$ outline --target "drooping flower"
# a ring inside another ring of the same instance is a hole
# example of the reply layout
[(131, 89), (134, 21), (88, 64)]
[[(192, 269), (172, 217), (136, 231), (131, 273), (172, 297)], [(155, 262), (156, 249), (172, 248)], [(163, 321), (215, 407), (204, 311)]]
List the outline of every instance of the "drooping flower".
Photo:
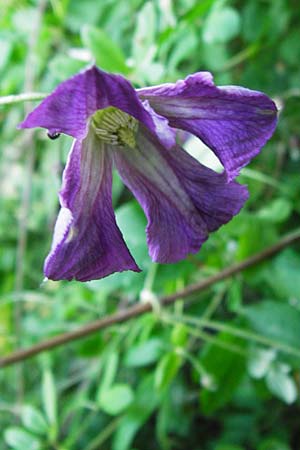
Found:
[[(210, 232), (216, 230), (239, 212), (248, 196), (247, 189), (233, 180), (241, 168), (250, 161), (272, 135), (277, 121), (276, 106), (265, 94), (237, 87), (215, 87), (210, 73), (200, 72), (176, 83), (135, 90), (127, 80), (119, 75), (107, 73), (93, 66), (62, 83), (20, 124), (20, 128), (45, 127), (50, 137), (55, 138), (61, 133), (72, 136), (74, 140), (63, 175), (62, 188), (59, 195), (61, 207), (55, 227), (52, 246), (44, 267), (46, 277), (53, 280), (63, 279), (84, 281), (101, 278), (117, 271), (140, 270), (129, 251), (117, 225), (112, 205), (112, 167), (116, 167), (124, 183), (133, 193), (143, 208), (148, 221), (146, 230), (149, 253), (153, 261), (164, 263), (174, 263), (198, 251)], [(225, 168), (224, 173), (219, 174), (202, 165), (176, 143), (176, 128), (196, 135), (213, 150)]]

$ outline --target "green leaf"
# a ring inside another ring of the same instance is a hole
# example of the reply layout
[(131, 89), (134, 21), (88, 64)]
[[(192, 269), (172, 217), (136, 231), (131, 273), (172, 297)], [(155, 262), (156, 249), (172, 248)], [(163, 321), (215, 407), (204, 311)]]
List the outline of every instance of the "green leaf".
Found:
[(57, 407), (56, 390), (55, 383), (52, 372), (48, 369), (46, 369), (43, 374), (42, 387), (42, 395), (44, 406), (45, 411), (49, 422), (53, 425), (57, 423)]
[(22, 409), (21, 416), (23, 424), (29, 431), (39, 434), (44, 434), (47, 432), (48, 426), (46, 421), (42, 413), (32, 406), (30, 405), (26, 405), (22, 407)]
[(156, 369), (155, 374), (155, 386), (158, 390), (162, 390), (168, 387), (176, 375), (181, 365), (182, 361), (182, 357), (174, 352), (170, 352), (163, 356), (159, 362)]
[(291, 448), (288, 444), (288, 443), (278, 439), (279, 438), (273, 437), (275, 438), (269, 437), (271, 438), (264, 439), (259, 445), (257, 450), (291, 450)]
[(283, 222), (288, 219), (292, 211), (292, 206), (291, 202), (283, 198), (279, 198), (272, 201), (258, 211), (257, 216), (258, 218), (274, 223), (279, 223)]
[(149, 60), (149, 50), (154, 46), (155, 40), (155, 8), (153, 2), (147, 1), (138, 13), (135, 21), (136, 25), (135, 31), (133, 37), (133, 41), (132, 56), (136, 63), (137, 64), (143, 64), (146, 58), (149, 64), (152, 60), (151, 56)]
[(113, 383), (115, 379), (117, 372), (119, 361), (119, 354), (115, 351), (111, 351), (113, 352), (109, 352), (108, 356), (105, 361), (104, 366), (104, 371), (100, 385), (98, 391), (96, 395), (97, 402), (100, 403), (101, 399), (103, 393), (108, 390)]
[[(207, 344), (200, 359), (201, 363), (209, 375), (214, 378), (215, 388), (214, 390), (203, 387), (200, 393), (200, 402), (202, 410), (205, 414), (210, 415), (230, 401), (241, 381), (245, 373), (245, 359), (240, 355), (214, 344)], [(234, 337), (221, 332), (217, 338), (221, 343), (228, 344), (234, 344), (239, 341)]]
[(186, 325), (181, 323), (177, 323), (172, 330), (171, 339), (172, 344), (177, 347), (183, 347), (186, 345), (188, 338), (188, 333)]
[(254, 378), (259, 379), (265, 376), (268, 371), (270, 366), (272, 362), (276, 357), (276, 353), (274, 349), (264, 349), (254, 348), (251, 353), (249, 358), (248, 365), (248, 370), (250, 375)]
[(176, 41), (173, 49), (170, 55), (168, 63), (169, 70), (173, 70), (183, 61), (189, 58), (194, 51), (197, 47), (198, 43), (197, 35), (195, 29), (189, 29), (188, 33), (185, 27), (179, 31), (176, 37)]
[(228, 51), (226, 47), (223, 43), (205, 43), (202, 48), (204, 61), (208, 68), (212, 70), (222, 70), (225, 65), (228, 59)]
[(11, 447), (16, 450), (41, 450), (41, 445), (38, 439), (26, 431), (21, 428), (17, 427), (12, 427), (5, 430), (4, 435), (4, 439), (7, 444)]
[(138, 344), (132, 345), (127, 352), (124, 359), (124, 364), (128, 367), (139, 367), (146, 366), (152, 364), (159, 359), (162, 354), (164, 349), (164, 345), (162, 340), (158, 338), (152, 338), (147, 341)]
[(240, 17), (238, 11), (230, 7), (218, 7), (213, 8), (211, 13), (208, 16), (204, 25), (203, 30), (203, 41), (210, 44), (215, 43), (223, 43), (228, 41), (234, 37), (239, 33), (240, 27)]
[(12, 51), (12, 42), (7, 39), (5, 39), (0, 36), (0, 46), (1, 50), (0, 55), (0, 70), (1, 70), (5, 67), (8, 62), (10, 55)]
[(134, 437), (138, 431), (148, 419), (149, 417), (154, 411), (158, 404), (159, 398), (154, 387), (154, 378), (152, 374), (142, 379), (138, 387), (134, 401), (122, 419), (113, 440), (112, 450), (129, 450)]
[(113, 382), (115, 378), (117, 371), (119, 360), (119, 354), (115, 351), (111, 351), (113, 352), (110, 352), (105, 362), (105, 368), (102, 380), (101, 387), (102, 389), (106, 389), (110, 387)]
[(226, 297), (228, 309), (231, 312), (236, 312), (240, 309), (242, 304), (243, 294), (242, 288), (243, 286), (242, 279), (240, 278), (235, 278), (231, 280), (227, 294), (227, 299)]
[(102, 391), (99, 397), (98, 402), (99, 405), (102, 410), (111, 415), (116, 415), (120, 413), (126, 409), (132, 402), (134, 398), (134, 394), (130, 386), (125, 384), (117, 384), (104, 391)]
[(295, 299), (300, 300), (300, 279), (299, 275), (300, 261), (300, 255), (291, 249), (287, 249), (278, 256), (276, 258), (266, 270), (265, 275), (268, 282), (275, 295), (283, 299)]
[(263, 335), (280, 342), (294, 346), (298, 348), (300, 345), (300, 311), (289, 304), (271, 301), (263, 301), (257, 304), (249, 306), (243, 308), (240, 312), (248, 321), (248, 322), (254, 330)]
[(113, 72), (117, 72), (127, 74), (129, 70), (126, 64), (125, 58), (122, 51), (118, 45), (114, 42), (104, 30), (93, 27), (94, 26), (85, 25), (81, 31), (81, 38), (84, 45), (90, 50), (96, 61), (96, 64), (101, 68), (105, 70)]
[(67, 55), (57, 53), (54, 57), (49, 64), (49, 71), (52, 75), (56, 82), (60, 82), (63, 81), (77, 73), (87, 65), (87, 63), (70, 57)]
[(274, 395), (282, 400), (287, 404), (295, 402), (298, 396), (297, 391), (297, 386), (294, 379), (292, 377), (285, 369), (285, 366), (278, 364), (274, 364), (268, 372), (266, 376), (266, 383), (269, 389)]

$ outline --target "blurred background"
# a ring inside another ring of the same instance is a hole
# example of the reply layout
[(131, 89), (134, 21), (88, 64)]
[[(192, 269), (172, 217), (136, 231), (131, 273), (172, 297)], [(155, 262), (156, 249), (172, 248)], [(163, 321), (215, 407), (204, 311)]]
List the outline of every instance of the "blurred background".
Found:
[[(276, 133), (260, 154), (241, 174), (239, 181), (249, 186), (250, 199), (237, 217), (210, 237), (199, 253), (173, 265), (154, 265), (148, 256), (145, 233), (146, 220), (139, 206), (116, 176), (114, 180), (113, 198), (118, 222), (130, 249), (143, 271), (139, 274), (127, 272), (89, 283), (67, 282), (43, 282), (42, 265), (50, 246), (58, 205), (57, 194), (71, 139), (65, 136), (56, 141), (48, 141), (45, 130), (17, 131), (16, 126), (37, 103), (20, 101), (0, 106), (0, 355), (5, 355), (21, 347), (28, 347), (57, 334), (69, 331), (140, 301), (141, 294), (146, 291), (161, 295), (169, 294), (207, 277), (275, 243), (284, 235), (300, 226), (300, 182), (299, 178), (300, 140), (300, 8), (298, 0), (155, 0), (146, 2), (142, 0), (0, 0), (0, 96), (30, 92), (49, 93), (57, 84), (94, 61), (105, 70), (124, 74), (136, 87), (174, 81), (198, 70), (210, 70), (214, 75), (216, 84), (235, 84), (264, 91), (276, 101), (281, 110), (280, 121)], [(192, 297), (188, 302), (178, 301), (170, 308), (123, 323), (0, 371), (0, 448), (22, 450), (94, 450), (101, 449), (124, 450), (300, 450), (300, 444), (300, 263), (299, 246), (293, 245), (271, 259)], [(202, 146), (197, 140), (187, 143), (193, 149)]]

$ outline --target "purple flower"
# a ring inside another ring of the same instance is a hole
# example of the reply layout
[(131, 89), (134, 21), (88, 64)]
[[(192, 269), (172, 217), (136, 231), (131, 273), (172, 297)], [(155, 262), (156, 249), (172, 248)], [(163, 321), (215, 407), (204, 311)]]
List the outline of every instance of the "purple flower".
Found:
[[(264, 94), (238, 87), (216, 87), (213, 83), (211, 74), (204, 72), (197, 73), (175, 83), (135, 90), (123, 76), (105, 73), (96, 67), (91, 67), (59, 85), (18, 127), (22, 128), (43, 127), (47, 129), (49, 137), (56, 138), (60, 132), (71, 135), (74, 141), (63, 176), (63, 184), (59, 195), (61, 207), (55, 227), (52, 248), (45, 262), (45, 274), (49, 279), (58, 280), (63, 279), (85, 281), (104, 277), (116, 271), (139, 270), (124, 241), (116, 222), (112, 204), (112, 167), (116, 167), (124, 183), (133, 193), (143, 208), (148, 221), (146, 232), (150, 256), (155, 262), (172, 263), (185, 258), (187, 254), (198, 252), (208, 233), (217, 229), (239, 212), (248, 196), (246, 187), (232, 181), (241, 168), (250, 161), (271, 136), (276, 126), (277, 112), (275, 104)], [(225, 167), (224, 173), (218, 174), (202, 165), (181, 148), (175, 141), (176, 128), (195, 134), (212, 149)]]

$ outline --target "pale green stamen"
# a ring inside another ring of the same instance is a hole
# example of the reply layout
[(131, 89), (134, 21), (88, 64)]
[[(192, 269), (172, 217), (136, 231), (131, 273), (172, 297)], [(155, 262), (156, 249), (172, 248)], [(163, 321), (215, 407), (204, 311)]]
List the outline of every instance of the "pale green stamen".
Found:
[(92, 125), (97, 136), (103, 141), (112, 145), (128, 146), (135, 149), (136, 143), (136, 134), (138, 127), (138, 121), (128, 114), (114, 107), (109, 107), (102, 110), (98, 110), (92, 117)]

